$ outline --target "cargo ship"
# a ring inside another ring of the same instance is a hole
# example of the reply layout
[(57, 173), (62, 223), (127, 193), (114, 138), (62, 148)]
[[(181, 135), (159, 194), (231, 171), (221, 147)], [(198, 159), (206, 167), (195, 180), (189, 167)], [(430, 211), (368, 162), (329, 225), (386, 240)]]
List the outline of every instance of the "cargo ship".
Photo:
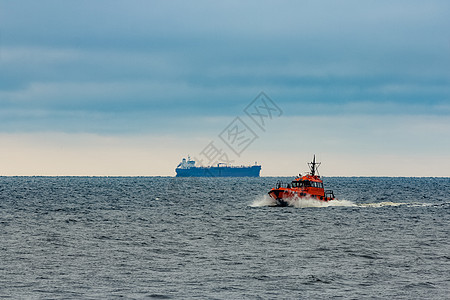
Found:
[(261, 165), (258, 165), (255, 161), (255, 165), (249, 166), (231, 166), (224, 163), (219, 163), (215, 166), (210, 166), (204, 167), (195, 165), (196, 162), (188, 156), (188, 159), (183, 158), (175, 170), (176, 172), (176, 177), (259, 177), (260, 175)]

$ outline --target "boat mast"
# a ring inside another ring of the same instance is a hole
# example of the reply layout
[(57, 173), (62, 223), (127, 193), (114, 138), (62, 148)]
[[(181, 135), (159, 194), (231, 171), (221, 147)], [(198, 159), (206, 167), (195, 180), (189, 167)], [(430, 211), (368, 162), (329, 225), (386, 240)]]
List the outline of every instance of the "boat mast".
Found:
[(311, 175), (314, 176), (315, 176), (315, 174), (320, 164), (320, 162), (316, 163), (315, 159), (315, 155), (314, 154), (313, 161), (310, 163), (308, 163), (309, 169), (310, 167)]

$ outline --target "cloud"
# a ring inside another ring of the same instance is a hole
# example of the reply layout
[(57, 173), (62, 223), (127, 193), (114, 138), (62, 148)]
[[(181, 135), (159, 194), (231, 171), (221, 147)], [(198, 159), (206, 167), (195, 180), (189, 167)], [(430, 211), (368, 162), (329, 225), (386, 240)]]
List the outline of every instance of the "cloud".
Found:
[[(378, 123), (371, 124), (363, 123), (365, 116), (372, 120), (392, 116), (417, 118), (418, 125), (429, 122), (423, 115), (439, 119), (450, 114), (448, 107), (450, 95), (450, 47), (447, 32), (450, 25), (448, 1), (382, 1), (372, 2), (350, 1), (264, 1), (191, 2), (179, 1), (79, 1), (75, 2), (47, 1), (10, 1), (0, 3), (0, 132), (47, 132), (86, 133), (108, 135), (173, 133), (179, 136), (216, 136), (261, 91), (266, 91), (283, 110), (287, 118), (312, 116), (323, 121), (337, 117), (351, 120), (352, 124), (366, 124), (368, 130), (380, 127)], [(324, 138), (334, 140), (334, 123), (324, 122), (332, 129), (322, 131)], [(354, 140), (365, 140), (364, 135), (353, 135)], [(391, 128), (381, 127), (387, 133), (392, 133)], [(414, 132), (405, 132), (406, 137), (414, 136)], [(291, 125), (286, 123), (284, 130), (290, 130)], [(398, 139), (390, 142), (400, 145)]]

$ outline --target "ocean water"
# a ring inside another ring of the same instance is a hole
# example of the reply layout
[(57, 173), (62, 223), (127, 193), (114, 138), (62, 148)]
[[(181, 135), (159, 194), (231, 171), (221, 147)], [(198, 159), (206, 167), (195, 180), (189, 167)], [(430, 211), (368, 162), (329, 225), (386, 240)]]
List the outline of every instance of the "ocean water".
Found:
[(278, 180), (291, 178), (234, 178), (104, 177), (0, 177), (0, 298), (29, 299), (283, 299), (450, 299), (450, 178), (324, 178), (326, 189), (333, 189), (339, 200), (325, 204), (309, 199), (300, 199), (290, 207), (271, 207), (267, 192)]

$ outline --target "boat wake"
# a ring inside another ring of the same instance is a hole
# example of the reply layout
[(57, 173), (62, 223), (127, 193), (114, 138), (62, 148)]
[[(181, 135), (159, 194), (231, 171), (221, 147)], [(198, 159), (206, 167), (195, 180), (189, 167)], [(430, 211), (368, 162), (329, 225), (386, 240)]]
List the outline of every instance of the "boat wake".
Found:
[(423, 207), (436, 206), (436, 204), (430, 203), (424, 203), (414, 202), (410, 203), (402, 202), (398, 203), (394, 202), (391, 202), (387, 201), (389, 202), (371, 203), (358, 204), (359, 207), (372, 207), (376, 208), (390, 206), (399, 206), (418, 207)]
[[(289, 199), (285, 199), (288, 204), (288, 206), (297, 208), (320, 207), (351, 207), (370, 208), (374, 208), (402, 206), (404, 205), (409, 206), (428, 206), (431, 204), (415, 203), (403, 203), (389, 202), (369, 203), (365, 203), (357, 204), (351, 201), (347, 200), (331, 200), (327, 202), (319, 200), (314, 198), (308, 197), (296, 197)], [(277, 206), (276, 200), (272, 198), (268, 195), (264, 195), (263, 197), (259, 197), (253, 201), (254, 202), (248, 206), (252, 207)]]
[(382, 202), (378, 203), (366, 203), (360, 204), (357, 206), (364, 207), (373, 207), (377, 208), (378, 207), (395, 206), (408, 205), (412, 205), (409, 203), (404, 203), (386, 202)]
[[(295, 198), (285, 199), (289, 206), (297, 208), (320, 207), (345, 206), (348, 207), (357, 206), (356, 204), (350, 201), (346, 200), (338, 200), (322, 201), (314, 198), (308, 197), (293, 197)], [(273, 206), (277, 206), (276, 200), (272, 198), (268, 195), (264, 195), (264, 197), (256, 199), (253, 202), (250, 206), (253, 207)]]

